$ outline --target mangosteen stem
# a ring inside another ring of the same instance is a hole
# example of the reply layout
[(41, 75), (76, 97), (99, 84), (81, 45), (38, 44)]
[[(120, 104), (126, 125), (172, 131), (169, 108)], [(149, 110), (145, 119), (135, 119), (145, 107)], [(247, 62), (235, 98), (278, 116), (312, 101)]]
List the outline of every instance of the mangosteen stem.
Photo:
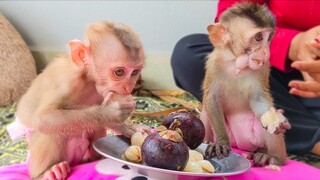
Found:
[(174, 130), (178, 127), (177, 126), (181, 125), (181, 123), (178, 119), (174, 119), (174, 120), (170, 125), (168, 129), (170, 130)]

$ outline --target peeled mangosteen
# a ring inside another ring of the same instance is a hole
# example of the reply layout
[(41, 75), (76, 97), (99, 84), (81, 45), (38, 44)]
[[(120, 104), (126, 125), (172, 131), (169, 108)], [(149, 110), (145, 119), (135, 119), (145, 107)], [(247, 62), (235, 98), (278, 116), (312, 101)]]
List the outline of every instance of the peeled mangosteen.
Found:
[(182, 171), (185, 167), (187, 163), (189, 156), (189, 152), (187, 144), (183, 141), (180, 130), (172, 127), (172, 126), (168, 129), (163, 126), (159, 126), (161, 127), (156, 128), (156, 132), (148, 135), (145, 139), (141, 147), (141, 153), (143, 161), (149, 166), (161, 168), (165, 169)]
[(163, 121), (162, 125), (168, 128), (172, 122), (176, 119), (180, 121), (180, 125), (177, 126), (177, 128), (180, 128), (182, 132), (184, 140), (190, 149), (195, 149), (203, 142), (205, 135), (205, 128), (203, 122), (197, 117), (190, 112), (184, 109), (183, 109), (176, 112), (174, 112), (168, 115), (166, 119)]

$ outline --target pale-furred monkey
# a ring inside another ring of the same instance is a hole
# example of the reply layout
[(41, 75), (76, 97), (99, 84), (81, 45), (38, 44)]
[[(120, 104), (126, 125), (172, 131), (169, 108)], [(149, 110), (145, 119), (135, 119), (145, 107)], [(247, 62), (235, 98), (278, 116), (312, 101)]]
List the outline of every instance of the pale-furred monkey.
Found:
[(253, 157), (254, 165), (261, 166), (270, 164), (283, 165), (286, 159), (286, 151), (283, 133), (291, 127), (287, 120), (282, 122), (275, 133), (269, 133), (262, 126), (260, 120), (261, 116), (271, 108), (274, 107), (272, 98), (269, 92), (269, 61), (270, 53), (269, 46), (275, 30), (275, 19), (273, 15), (266, 6), (256, 4), (247, 2), (239, 3), (228, 9), (222, 14), (218, 23), (208, 26), (209, 38), (215, 48), (213, 52), (208, 55), (206, 65), (206, 72), (203, 87), (204, 94), (203, 103), (204, 108), (201, 114), (201, 119), (207, 124), (205, 142), (209, 143), (205, 154), (209, 157), (216, 156), (220, 158), (228, 156), (231, 146), (254, 153)]
[(56, 59), (34, 80), (30, 88), (18, 104), (17, 116), (21, 124), (25, 126), (29, 136), (28, 143), (30, 152), (29, 169), (31, 178), (50, 179), (66, 179), (72, 166), (84, 162), (96, 159), (100, 156), (92, 148), (92, 142), (106, 135), (106, 128), (111, 128), (129, 137), (135, 132), (137, 127), (128, 118), (135, 107), (135, 102), (130, 94), (137, 80), (144, 65), (144, 53), (142, 45), (137, 34), (132, 31), (128, 26), (116, 23), (101, 21), (88, 26), (83, 42), (79, 40), (74, 40), (69, 43), (71, 54)]

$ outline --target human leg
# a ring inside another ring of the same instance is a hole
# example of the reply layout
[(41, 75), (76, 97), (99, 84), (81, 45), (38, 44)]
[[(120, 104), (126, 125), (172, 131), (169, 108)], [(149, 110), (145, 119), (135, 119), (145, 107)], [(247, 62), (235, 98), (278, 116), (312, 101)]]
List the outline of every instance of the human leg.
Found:
[(208, 34), (193, 34), (184, 37), (178, 41), (173, 51), (171, 59), (171, 65), (173, 72), (175, 82), (177, 86), (189, 92), (199, 100), (202, 101), (202, 92), (201, 88), (203, 79), (204, 79), (204, 75), (205, 59), (208, 53), (212, 52), (213, 48), (211, 43), (208, 38)]

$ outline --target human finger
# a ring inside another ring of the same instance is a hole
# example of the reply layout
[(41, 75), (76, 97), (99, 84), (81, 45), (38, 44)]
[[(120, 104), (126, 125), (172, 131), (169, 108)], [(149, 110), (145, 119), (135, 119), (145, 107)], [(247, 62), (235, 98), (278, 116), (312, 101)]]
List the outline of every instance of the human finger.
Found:
[(320, 92), (320, 82), (314, 81), (303, 81), (293, 80), (289, 82), (288, 86), (292, 88), (295, 88), (302, 91), (315, 92)]
[(290, 89), (289, 93), (294, 95), (303, 97), (310, 98), (319, 97), (319, 94), (318, 94), (314, 92), (307, 92), (299, 90), (295, 88), (291, 88), (293, 89)]
[(296, 61), (292, 63), (291, 66), (292, 67), (300, 71), (304, 71), (310, 73), (320, 73), (320, 61)]

